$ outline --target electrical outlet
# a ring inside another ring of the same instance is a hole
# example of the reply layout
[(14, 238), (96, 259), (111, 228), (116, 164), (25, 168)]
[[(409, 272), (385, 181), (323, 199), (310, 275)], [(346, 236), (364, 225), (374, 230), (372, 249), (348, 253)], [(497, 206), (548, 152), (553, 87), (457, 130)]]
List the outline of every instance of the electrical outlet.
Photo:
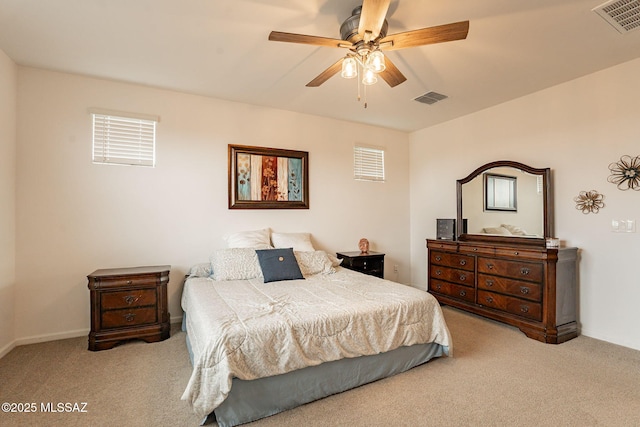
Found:
[(393, 267), (393, 271), (396, 273), (398, 273), (399, 269), (398, 270), (398, 265), (394, 265)]

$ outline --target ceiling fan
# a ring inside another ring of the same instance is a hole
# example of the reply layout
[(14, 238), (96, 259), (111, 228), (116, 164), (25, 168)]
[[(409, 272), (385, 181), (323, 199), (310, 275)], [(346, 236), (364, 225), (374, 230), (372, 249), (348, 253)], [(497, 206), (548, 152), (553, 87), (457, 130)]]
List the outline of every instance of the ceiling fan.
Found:
[(390, 4), (390, 0), (364, 0), (362, 6), (358, 6), (352, 11), (352, 15), (343, 22), (340, 29), (342, 39), (337, 39), (275, 31), (270, 32), (269, 40), (348, 49), (349, 53), (321, 73), (305, 86), (310, 87), (318, 87), (340, 71), (345, 78), (358, 77), (358, 68), (363, 75), (362, 83), (366, 85), (375, 83), (377, 74), (393, 88), (407, 79), (394, 64), (381, 52), (463, 39), (467, 37), (470, 21), (464, 21), (387, 35), (388, 24), (385, 18)]

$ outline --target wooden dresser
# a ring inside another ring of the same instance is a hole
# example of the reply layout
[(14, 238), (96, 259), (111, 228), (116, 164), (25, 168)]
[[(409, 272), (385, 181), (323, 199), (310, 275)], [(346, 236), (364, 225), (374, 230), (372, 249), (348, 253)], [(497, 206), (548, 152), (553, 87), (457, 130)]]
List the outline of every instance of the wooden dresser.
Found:
[(341, 266), (359, 272), (381, 278), (384, 278), (384, 260), (385, 254), (371, 251), (365, 254), (364, 254), (359, 251), (354, 251), (352, 252), (337, 252), (336, 254), (337, 258), (342, 259)]
[(88, 275), (91, 307), (91, 329), (88, 347), (91, 351), (108, 349), (125, 340), (140, 339), (149, 342), (162, 341), (170, 336), (170, 325), (167, 301), (167, 286), (169, 279), (170, 266), (154, 266), (152, 267), (141, 267), (98, 270)]
[(428, 256), (428, 289), (441, 303), (487, 317), (517, 327), (529, 337), (547, 343), (562, 343), (577, 336), (577, 285), (576, 280), (577, 248), (553, 249), (493, 243), (459, 241), (427, 240)]

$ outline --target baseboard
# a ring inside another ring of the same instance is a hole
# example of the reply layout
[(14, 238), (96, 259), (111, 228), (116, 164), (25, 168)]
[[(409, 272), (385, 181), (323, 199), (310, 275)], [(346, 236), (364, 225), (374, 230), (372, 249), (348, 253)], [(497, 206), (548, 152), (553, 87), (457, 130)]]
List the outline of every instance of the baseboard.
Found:
[(89, 329), (83, 329), (79, 330), (57, 333), (40, 335), (22, 338), (15, 341), (16, 346), (32, 344), (50, 341), (53, 341), (71, 338), (75, 338), (83, 336), (87, 336), (90, 331)]
[(1, 349), (0, 350), (0, 360), (12, 350), (16, 347), (16, 341), (12, 341), (14, 342), (11, 342)]

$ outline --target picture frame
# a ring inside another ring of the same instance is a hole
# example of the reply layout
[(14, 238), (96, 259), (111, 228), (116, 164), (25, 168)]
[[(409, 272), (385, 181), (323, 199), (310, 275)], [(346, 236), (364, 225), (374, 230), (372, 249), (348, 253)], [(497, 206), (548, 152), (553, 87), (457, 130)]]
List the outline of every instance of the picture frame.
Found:
[(506, 211), (517, 212), (517, 177), (505, 175), (484, 173), (484, 207), (485, 211)]
[(228, 144), (228, 203), (229, 209), (309, 209), (309, 177), (308, 152), (294, 150), (252, 146), (233, 145)]

